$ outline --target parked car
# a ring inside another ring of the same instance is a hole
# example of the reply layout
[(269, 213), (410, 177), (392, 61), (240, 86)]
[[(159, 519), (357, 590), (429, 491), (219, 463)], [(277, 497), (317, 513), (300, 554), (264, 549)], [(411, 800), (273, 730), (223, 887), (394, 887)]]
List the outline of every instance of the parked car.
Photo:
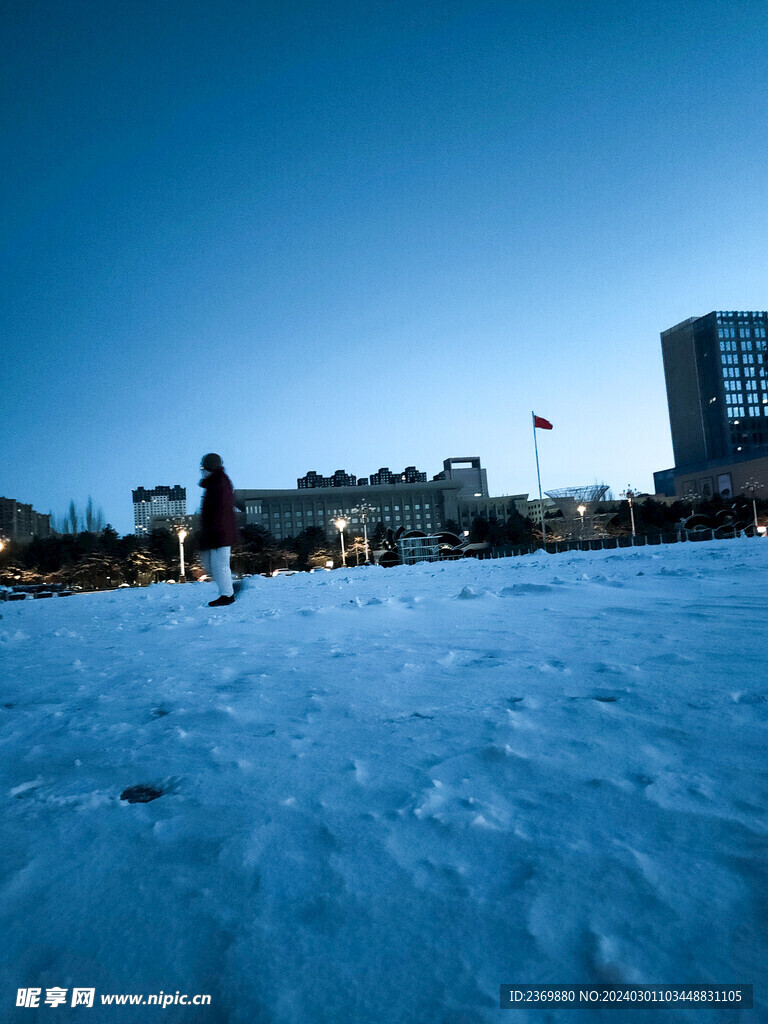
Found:
[(287, 568), (279, 568), (272, 571), (272, 577), (283, 576), (289, 576), (297, 574), (301, 571)]

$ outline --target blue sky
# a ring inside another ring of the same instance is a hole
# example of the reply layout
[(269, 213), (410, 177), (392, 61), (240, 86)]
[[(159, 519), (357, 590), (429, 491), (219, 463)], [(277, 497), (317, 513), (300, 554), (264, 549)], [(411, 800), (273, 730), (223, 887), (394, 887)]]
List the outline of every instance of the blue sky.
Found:
[(415, 464), (432, 476), (449, 456), (481, 455), (494, 494), (536, 491), (530, 412), (548, 417), (556, 429), (539, 436), (544, 489), (597, 481), (651, 490), (653, 471), (673, 464), (658, 332), (683, 319), (713, 310), (766, 308), (767, 9), (764, 3), (481, 2), (375, 3), (32, 3), (16, 1), (4, 9), (2, 81), (5, 187), (0, 195), (3, 464), (0, 493), (61, 515), (72, 498), (83, 507), (89, 495), (121, 533), (132, 530), (131, 487), (181, 482), (196, 505), (199, 458), (207, 450), (221, 451), (236, 487), (287, 487), (309, 469), (365, 474)]

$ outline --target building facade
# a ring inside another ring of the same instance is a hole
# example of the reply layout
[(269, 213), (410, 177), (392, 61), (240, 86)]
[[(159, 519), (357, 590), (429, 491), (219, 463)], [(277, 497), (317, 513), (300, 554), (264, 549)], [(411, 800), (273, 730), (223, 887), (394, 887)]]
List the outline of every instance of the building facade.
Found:
[(132, 491), (134, 512), (134, 531), (137, 536), (146, 536), (151, 532), (153, 519), (158, 520), (170, 520), (186, 517), (186, 489), (177, 484), (172, 486), (159, 485), (153, 489), (146, 489), (140, 486)]
[(34, 536), (43, 537), (50, 537), (50, 515), (40, 513), (34, 510), (30, 504), (24, 504), (14, 499), (0, 497), (0, 540), (13, 540), (19, 542), (31, 541)]
[(357, 478), (340, 470), (331, 477), (323, 477), (312, 470), (297, 481), (297, 489), (275, 490), (237, 490), (238, 507), (245, 511), (246, 523), (264, 527), (278, 540), (294, 537), (309, 527), (321, 527), (329, 541), (338, 537), (337, 519), (346, 519), (346, 536), (362, 536), (364, 515), (369, 535), (379, 524), (391, 530), (420, 531), (430, 536), (450, 528), (469, 531), (475, 518), (506, 520), (513, 508), (524, 516), (531, 514), (527, 494), (489, 497), (486, 472), (481, 466), (479, 457), (445, 459), (442, 471), (429, 482), (426, 474), (409, 465), (400, 473), (394, 473), (384, 466), (367, 478)]
[(379, 524), (394, 531), (401, 526), (407, 530), (420, 530), (427, 533), (441, 530), (447, 520), (457, 521), (459, 484), (441, 481), (409, 484), (402, 482), (375, 486), (319, 487), (278, 490), (237, 490), (238, 506), (246, 512), (246, 523), (266, 528), (277, 540), (293, 537), (310, 527), (320, 527), (329, 541), (339, 536), (335, 521), (343, 517), (347, 522), (347, 535), (363, 535), (363, 515), (365, 515), (369, 533)]
[(751, 463), (768, 458), (768, 314), (764, 311), (714, 311), (702, 317), (688, 319), (661, 334), (661, 340), (675, 467), (653, 474), (657, 492), (680, 498), (708, 498), (717, 494), (727, 497), (744, 492), (744, 486), (759, 472)]
[(486, 472), (481, 466), (479, 457), (447, 458), (443, 465), (443, 471), (435, 476), (434, 480), (445, 480), (461, 483), (461, 497), (489, 497), (489, 493)]
[(702, 317), (688, 319), (661, 334), (662, 351), (675, 465), (680, 467), (759, 450), (768, 446), (768, 341), (766, 337), (768, 312), (714, 311)]

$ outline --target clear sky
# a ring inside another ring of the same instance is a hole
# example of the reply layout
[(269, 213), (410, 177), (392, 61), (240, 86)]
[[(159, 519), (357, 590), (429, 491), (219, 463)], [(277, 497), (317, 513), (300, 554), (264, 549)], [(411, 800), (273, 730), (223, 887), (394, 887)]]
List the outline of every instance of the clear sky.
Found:
[(13, 0), (4, 6), (1, 67), (3, 186), (0, 196), (3, 451), (0, 493), (61, 515), (72, 498), (83, 507), (89, 495), (121, 533), (132, 530), (131, 487), (183, 483), (195, 508), (200, 455), (221, 452), (236, 487), (289, 487), (309, 469), (369, 474), (382, 466), (438, 472), (447, 456), (481, 455), (493, 494), (537, 491), (530, 410), (553, 421), (554, 431), (539, 434), (543, 489), (595, 482), (652, 490), (652, 472), (673, 464), (658, 332), (682, 320), (715, 309), (767, 308), (768, 8), (762, 0), (628, 3), (618, 0), (304, 2)]

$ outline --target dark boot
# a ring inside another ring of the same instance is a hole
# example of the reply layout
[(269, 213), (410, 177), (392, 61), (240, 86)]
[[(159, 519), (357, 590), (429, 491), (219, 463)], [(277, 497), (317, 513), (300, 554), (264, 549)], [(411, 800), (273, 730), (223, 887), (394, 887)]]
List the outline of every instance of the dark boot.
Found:
[(220, 607), (230, 605), (235, 602), (235, 595), (227, 596), (222, 595), (215, 600), (209, 602), (209, 607)]

